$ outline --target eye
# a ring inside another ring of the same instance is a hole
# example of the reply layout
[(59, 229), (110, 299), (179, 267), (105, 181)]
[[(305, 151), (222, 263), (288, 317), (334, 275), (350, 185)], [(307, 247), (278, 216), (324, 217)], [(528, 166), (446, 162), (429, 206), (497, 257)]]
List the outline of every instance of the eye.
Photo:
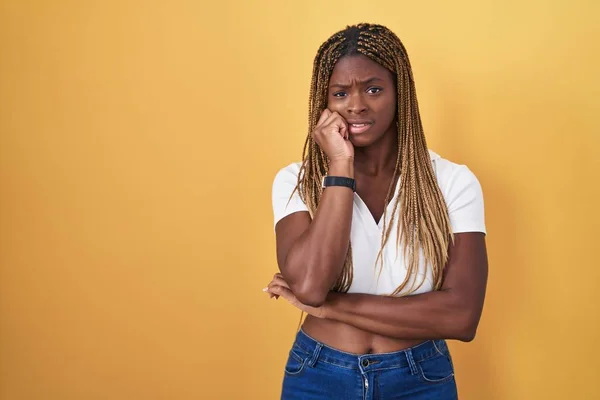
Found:
[(334, 94), (333, 92), (333, 97), (342, 97), (346, 95), (346, 93), (344, 92), (335, 92)]
[(367, 92), (370, 94), (377, 94), (383, 90), (384, 89), (376, 87), (372, 87), (367, 90)]

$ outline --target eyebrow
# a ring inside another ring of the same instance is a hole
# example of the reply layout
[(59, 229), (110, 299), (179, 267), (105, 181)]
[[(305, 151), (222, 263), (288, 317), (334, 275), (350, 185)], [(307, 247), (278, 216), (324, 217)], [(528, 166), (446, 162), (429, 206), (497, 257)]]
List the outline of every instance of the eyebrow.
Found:
[[(382, 81), (384, 80), (378, 77), (373, 77), (363, 81), (356, 82), (360, 85), (365, 85), (378, 81)], [(344, 89), (349, 88), (353, 85), (337, 83), (334, 83), (330, 85), (330, 88), (335, 87)]]

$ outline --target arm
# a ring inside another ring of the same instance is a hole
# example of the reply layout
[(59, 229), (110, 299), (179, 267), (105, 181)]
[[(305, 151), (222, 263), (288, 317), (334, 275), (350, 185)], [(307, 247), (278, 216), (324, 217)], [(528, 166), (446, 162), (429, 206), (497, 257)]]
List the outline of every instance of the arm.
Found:
[(466, 341), (473, 339), (481, 316), (487, 283), (488, 265), (485, 238), (484, 204), (481, 187), (475, 175), (465, 166), (455, 167), (447, 165), (440, 172), (443, 192), (448, 205), (448, 209), (455, 237), (454, 245), (449, 248), (449, 257), (445, 270), (442, 288), (438, 291), (422, 294), (397, 298), (362, 294), (329, 293), (325, 304), (321, 307), (314, 307), (304, 304), (289, 290), (284, 278), (276, 276), (269, 286), (268, 293), (283, 296), (295, 306), (312, 315), (339, 321), (376, 334), (403, 339), (456, 339)]
[(488, 265), (484, 233), (463, 233), (455, 235), (455, 245), (449, 249), (449, 258), (442, 288), (438, 291), (399, 298), (361, 294), (330, 293), (320, 315), (325, 318), (339, 321), (376, 334), (402, 339), (455, 339), (468, 342), (474, 338), (483, 307), (488, 273)]
[[(340, 275), (349, 247), (354, 193), (351, 189), (343, 187), (328, 187), (322, 194), (318, 207), (311, 222), (308, 212), (293, 213), (281, 219), (275, 226), (278, 265), (281, 273), (298, 299), (303, 303), (312, 306), (319, 306), (323, 304), (328, 294)], [(354, 178), (354, 148), (348, 137), (348, 129), (346, 121), (337, 113), (325, 108), (312, 134), (314, 140), (327, 155), (330, 161), (328, 175)], [(274, 204), (280, 206), (283, 201), (287, 201), (292, 190), (283, 190), (274, 195)], [(286, 187), (290, 189), (292, 185), (286, 182)]]
[[(349, 248), (353, 201), (353, 193), (351, 189), (343, 187), (330, 187), (323, 191), (318, 208), (312, 221), (307, 211), (291, 214), (277, 223), (276, 230), (277, 259), (280, 271), (292, 291), (302, 303), (313, 306), (319, 306), (323, 304), (328, 293), (339, 277)], [(354, 177), (353, 160), (330, 163), (329, 175)]]

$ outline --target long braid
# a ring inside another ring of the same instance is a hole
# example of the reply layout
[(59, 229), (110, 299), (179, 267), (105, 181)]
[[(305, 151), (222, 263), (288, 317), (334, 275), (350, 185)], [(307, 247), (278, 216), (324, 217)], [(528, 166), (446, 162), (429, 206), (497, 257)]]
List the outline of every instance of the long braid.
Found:
[[(417, 284), (416, 279), (422, 254), (427, 267), (432, 269), (434, 290), (440, 289), (442, 282), (442, 272), (448, 258), (448, 249), (453, 239), (447, 207), (436, 180), (421, 121), (413, 76), (406, 49), (397, 36), (384, 26), (373, 24), (357, 24), (336, 33), (321, 45), (314, 60), (309, 100), (308, 135), (304, 145), (301, 168), (296, 188), (301, 198), (306, 204), (312, 218), (316, 212), (322, 192), (321, 182), (329, 168), (329, 160), (311, 136), (322, 112), (327, 106), (328, 84), (335, 65), (342, 56), (361, 54), (366, 56), (391, 71), (396, 79), (397, 88), (398, 154), (392, 180), (386, 196), (383, 218), (382, 244), (377, 257), (383, 267), (383, 249), (394, 225), (398, 231), (396, 247), (401, 248), (407, 262), (408, 271), (405, 279), (391, 295), (410, 294), (420, 287), (424, 280)], [(352, 282), (352, 249), (350, 245), (341, 274), (332, 290), (346, 293)], [(399, 180), (400, 190), (391, 212), (391, 224), (386, 223), (387, 206), (394, 195), (396, 176)]]

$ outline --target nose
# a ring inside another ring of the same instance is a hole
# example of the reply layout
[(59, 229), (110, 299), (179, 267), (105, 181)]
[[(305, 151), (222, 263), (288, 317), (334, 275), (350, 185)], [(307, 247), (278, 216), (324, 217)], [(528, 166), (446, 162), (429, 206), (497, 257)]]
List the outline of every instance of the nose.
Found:
[(358, 115), (366, 111), (367, 109), (366, 103), (364, 101), (363, 97), (360, 95), (353, 95), (355, 96), (350, 96), (349, 103), (348, 101), (347, 111), (349, 115)]

